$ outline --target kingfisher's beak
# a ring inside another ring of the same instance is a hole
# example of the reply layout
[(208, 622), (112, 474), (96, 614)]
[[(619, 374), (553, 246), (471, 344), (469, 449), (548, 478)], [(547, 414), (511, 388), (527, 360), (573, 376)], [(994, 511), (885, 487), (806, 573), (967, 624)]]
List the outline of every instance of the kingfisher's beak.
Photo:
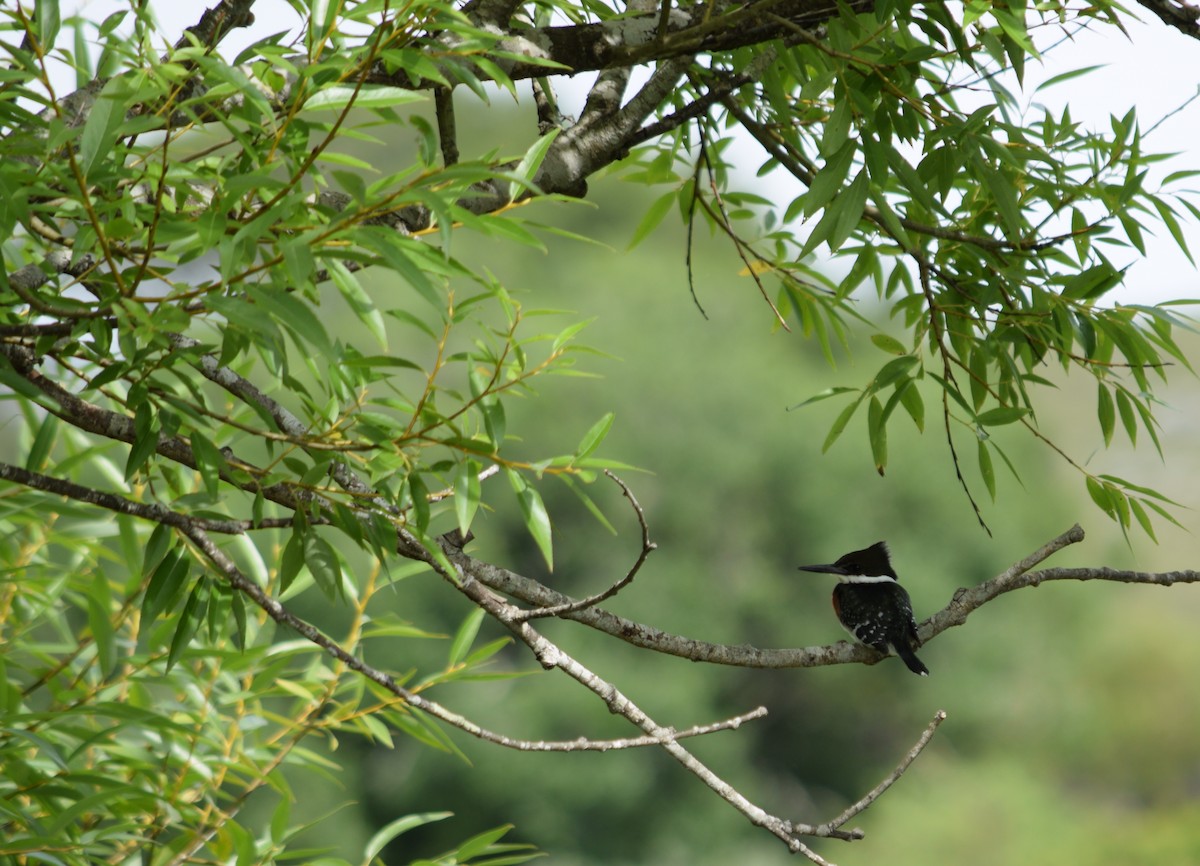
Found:
[(810, 572), (823, 573), (829, 573), (839, 575), (847, 575), (847, 570), (834, 564), (819, 564), (817, 565), (811, 565), (799, 566), (797, 570), (802, 570)]

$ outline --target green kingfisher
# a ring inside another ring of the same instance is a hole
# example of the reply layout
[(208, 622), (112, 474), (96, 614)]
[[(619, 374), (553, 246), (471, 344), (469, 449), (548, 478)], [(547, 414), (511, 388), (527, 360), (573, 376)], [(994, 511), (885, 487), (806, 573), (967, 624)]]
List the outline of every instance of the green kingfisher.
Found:
[(846, 554), (832, 564), (800, 566), (802, 571), (837, 574), (838, 582), (833, 591), (832, 600), (836, 616), (845, 629), (858, 641), (884, 654), (897, 654), (913, 673), (925, 676), (930, 672), (913, 652), (920, 644), (909, 595), (901, 585), (891, 564), (887, 544), (881, 541), (869, 547)]

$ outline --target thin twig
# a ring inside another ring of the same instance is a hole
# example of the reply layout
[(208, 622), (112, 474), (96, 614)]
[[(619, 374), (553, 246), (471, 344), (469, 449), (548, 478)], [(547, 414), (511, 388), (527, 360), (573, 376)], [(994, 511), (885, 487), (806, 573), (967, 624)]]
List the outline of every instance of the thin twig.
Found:
[(576, 612), (594, 606), (616, 594), (633, 580), (650, 553), (657, 549), (657, 544), (650, 541), (649, 532), (643, 509), (625, 482), (606, 468), (603, 473), (617, 484), (631, 504), (640, 525), (642, 533), (642, 548), (637, 559), (627, 574), (604, 591), (577, 601), (522, 611), (513, 618), (517, 621), (526, 621), (531, 619), (563, 615)]
[[(867, 794), (849, 807), (841, 814), (829, 822), (818, 827), (819, 831), (827, 830), (834, 831), (866, 809), (898, 780), (929, 743), (936, 730), (947, 717), (945, 710), (939, 710), (916, 743), (909, 750), (892, 772)], [(857, 829), (850, 832), (861, 835), (862, 831)]]

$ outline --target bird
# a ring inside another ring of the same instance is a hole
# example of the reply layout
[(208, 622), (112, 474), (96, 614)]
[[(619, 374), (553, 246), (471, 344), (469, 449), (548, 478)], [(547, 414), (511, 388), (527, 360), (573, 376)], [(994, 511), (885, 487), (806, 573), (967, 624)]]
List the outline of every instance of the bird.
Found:
[(803, 571), (835, 574), (839, 578), (832, 595), (834, 611), (840, 623), (857, 641), (884, 654), (896, 654), (913, 673), (927, 677), (929, 670), (916, 655), (914, 650), (920, 645), (910, 599), (891, 564), (887, 542), (880, 541), (866, 548), (845, 554), (832, 564), (805, 565), (798, 568)]

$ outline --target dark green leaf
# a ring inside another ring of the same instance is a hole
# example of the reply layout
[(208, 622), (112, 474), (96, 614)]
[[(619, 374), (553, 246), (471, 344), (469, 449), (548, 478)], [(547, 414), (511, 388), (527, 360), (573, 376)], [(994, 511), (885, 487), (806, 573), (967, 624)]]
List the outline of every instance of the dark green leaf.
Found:
[(283, 594), (290, 586), (304, 565), (304, 534), (299, 532), (293, 532), (284, 548), (279, 565), (279, 593)]
[(185, 605), (176, 628), (169, 650), (166, 665), (167, 671), (172, 668), (182, 653), (190, 643), (207, 612), (209, 596), (206, 580), (202, 579), (197, 581)]
[(142, 577), (148, 576), (162, 561), (163, 557), (169, 548), (172, 537), (173, 530), (165, 524), (157, 524), (153, 530), (145, 546), (142, 565)]
[(144, 399), (137, 406), (134, 419), (135, 439), (126, 462), (124, 477), (128, 481), (134, 477), (156, 452), (159, 439), (159, 423), (153, 407), (149, 400)]
[(342, 591), (342, 573), (339, 559), (333, 547), (315, 531), (311, 530), (305, 534), (303, 547), (305, 562), (316, 583), (330, 600), (334, 600)]
[(151, 624), (160, 612), (171, 607), (186, 587), (188, 571), (191, 563), (189, 555), (181, 548), (176, 548), (166, 555), (158, 565), (151, 577), (143, 598), (142, 609), (143, 628)]

